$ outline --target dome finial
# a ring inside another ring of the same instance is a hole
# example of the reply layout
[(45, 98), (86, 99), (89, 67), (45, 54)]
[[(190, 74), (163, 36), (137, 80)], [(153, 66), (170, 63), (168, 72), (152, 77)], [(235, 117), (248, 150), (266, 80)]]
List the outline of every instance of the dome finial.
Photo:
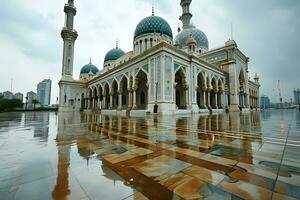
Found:
[(118, 38), (116, 41), (116, 49), (118, 49)]
[(89, 64), (92, 64), (91, 57), (90, 58)]
[(154, 7), (154, 3), (152, 3), (152, 16), (156, 15), (155, 14)]

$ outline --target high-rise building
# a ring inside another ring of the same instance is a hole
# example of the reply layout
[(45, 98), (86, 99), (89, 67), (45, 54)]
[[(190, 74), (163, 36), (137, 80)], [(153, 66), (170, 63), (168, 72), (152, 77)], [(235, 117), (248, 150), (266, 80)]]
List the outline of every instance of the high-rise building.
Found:
[(35, 92), (31, 91), (27, 93), (27, 103), (29, 104), (33, 104), (33, 100), (36, 100), (37, 98), (37, 96)]
[(14, 97), (13, 93), (9, 91), (7, 91), (3, 93), (4, 99), (7, 99), (12, 100)]
[(270, 108), (270, 101), (269, 97), (268, 97), (264, 95), (263, 94), (260, 98), (260, 106), (262, 109), (266, 109)]
[(17, 93), (15, 94), (14, 95), (14, 99), (17, 99), (23, 102), (24, 95), (21, 93)]
[(50, 105), (51, 93), (51, 81), (50, 79), (46, 79), (44, 80), (37, 85), (37, 99), (42, 106), (45, 106)]
[(294, 93), (294, 103), (298, 105), (299, 103), (300, 105), (300, 89), (298, 89), (296, 90), (295, 88)]

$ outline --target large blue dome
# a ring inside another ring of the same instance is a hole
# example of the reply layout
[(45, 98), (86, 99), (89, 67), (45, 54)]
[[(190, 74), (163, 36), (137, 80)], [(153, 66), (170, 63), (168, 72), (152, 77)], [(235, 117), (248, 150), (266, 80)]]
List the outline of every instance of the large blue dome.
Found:
[(118, 59), (124, 55), (125, 53), (122, 49), (118, 48), (113, 48), (115, 49), (110, 50), (105, 56), (104, 62), (109, 61), (113, 61)]
[(189, 29), (184, 29), (176, 36), (175, 41), (176, 42), (178, 41), (180, 47), (183, 48), (187, 47), (187, 41), (190, 35), (196, 40), (197, 44), (198, 47), (204, 49), (208, 50), (209, 46), (209, 43), (206, 35), (200, 30), (196, 28), (187, 28)]
[(134, 39), (141, 35), (149, 33), (154, 33), (164, 34), (172, 38), (173, 40), (173, 35), (172, 30), (170, 26), (167, 21), (166, 22), (163, 18), (156, 16), (150, 16), (145, 18), (141, 21), (140, 21), (135, 30), (134, 37)]
[(84, 66), (83, 66), (80, 72), (80, 74), (84, 74), (87, 73), (87, 74), (91, 72), (94, 74), (97, 74), (98, 70), (99, 71), (97, 67), (90, 63), (88, 64)]

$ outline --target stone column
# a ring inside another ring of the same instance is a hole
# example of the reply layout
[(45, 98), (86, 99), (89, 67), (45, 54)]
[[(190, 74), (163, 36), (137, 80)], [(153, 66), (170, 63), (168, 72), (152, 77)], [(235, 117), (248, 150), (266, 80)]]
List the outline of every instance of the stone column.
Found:
[(209, 89), (207, 92), (207, 104), (208, 108), (211, 108), (211, 103), (210, 101), (211, 97), (210, 99), (211, 93)]
[(218, 100), (218, 92), (216, 91), (214, 92), (215, 98), (215, 102), (213, 103), (215, 103), (214, 107), (216, 108), (214, 109), (218, 109), (218, 102), (217, 104)]
[(132, 90), (131, 89), (127, 90), (129, 91), (128, 98), (128, 109), (131, 109), (132, 107)]
[(207, 108), (206, 101), (206, 94), (205, 90), (200, 91), (202, 92), (203, 96), (203, 107), (206, 108)]
[(84, 101), (84, 109), (87, 109), (87, 98), (85, 98)]
[(132, 109), (137, 109), (136, 98), (136, 91), (134, 88), (133, 93), (133, 104)]
[(109, 109), (112, 109), (113, 107), (113, 93), (110, 93), (110, 102)]
[(87, 109), (91, 109), (91, 98), (88, 98), (88, 105)]
[(102, 109), (106, 109), (106, 96), (103, 96), (103, 98)]
[(122, 93), (121, 90), (118, 94), (118, 110), (122, 110)]
[(98, 100), (98, 109), (101, 109), (101, 100), (99, 95)]
[(187, 109), (190, 108), (189, 101), (189, 90), (187, 87), (185, 90), (186, 99), (186, 103), (185, 101)]

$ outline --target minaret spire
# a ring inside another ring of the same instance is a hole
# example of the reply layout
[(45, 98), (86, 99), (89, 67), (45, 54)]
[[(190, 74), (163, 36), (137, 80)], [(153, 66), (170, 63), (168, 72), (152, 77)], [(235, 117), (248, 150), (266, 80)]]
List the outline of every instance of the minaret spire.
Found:
[(155, 15), (154, 4), (153, 2), (152, 4), (152, 16), (154, 16)]
[(193, 0), (181, 0), (181, 3), (180, 4), (182, 8), (182, 16), (180, 18), (181, 22), (182, 20), (183, 25), (183, 29), (186, 29), (192, 27), (191, 23), (190, 22), (191, 19), (193, 15), (190, 12), (190, 5), (192, 1)]
[(61, 36), (63, 39), (64, 44), (63, 51), (62, 75), (62, 80), (73, 80), (73, 70), (74, 52), (74, 48), (75, 42), (78, 36), (77, 32), (74, 29), (74, 18), (76, 14), (77, 11), (74, 5), (74, 0), (68, 0), (68, 3), (64, 5), (64, 10), (66, 18), (65, 24), (61, 32)]

